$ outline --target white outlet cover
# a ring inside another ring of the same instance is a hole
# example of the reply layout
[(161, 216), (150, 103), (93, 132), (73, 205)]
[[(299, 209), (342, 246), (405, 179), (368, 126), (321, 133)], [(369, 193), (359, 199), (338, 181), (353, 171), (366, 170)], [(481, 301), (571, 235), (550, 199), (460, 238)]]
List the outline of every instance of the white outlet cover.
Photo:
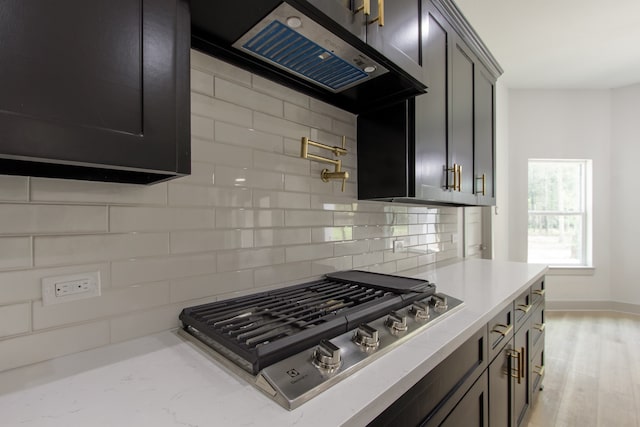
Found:
[[(44, 306), (56, 304), (89, 298), (96, 297), (101, 295), (101, 290), (100, 271), (81, 273), (76, 274), (52, 277), (42, 278), (42, 301)], [(90, 282), (90, 289), (86, 292), (72, 294), (61, 296), (56, 296), (55, 288), (57, 283), (79, 280), (82, 280), (87, 278)]]

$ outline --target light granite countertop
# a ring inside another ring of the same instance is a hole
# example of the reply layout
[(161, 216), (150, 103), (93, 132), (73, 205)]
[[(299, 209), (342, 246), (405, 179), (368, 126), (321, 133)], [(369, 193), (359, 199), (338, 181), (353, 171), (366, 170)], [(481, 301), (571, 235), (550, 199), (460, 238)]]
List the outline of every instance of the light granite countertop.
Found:
[(365, 425), (452, 352), (521, 292), (546, 273), (546, 266), (483, 260), (467, 260), (428, 271), (414, 270), (400, 273), (409, 276), (425, 278), (436, 283), (438, 290), (463, 300), (466, 304), (461, 310), (422, 332), (405, 343), (295, 410), (287, 411), (240, 378), (214, 363), (212, 359), (172, 330), (0, 373), (0, 426), (155, 426), (318, 426)]

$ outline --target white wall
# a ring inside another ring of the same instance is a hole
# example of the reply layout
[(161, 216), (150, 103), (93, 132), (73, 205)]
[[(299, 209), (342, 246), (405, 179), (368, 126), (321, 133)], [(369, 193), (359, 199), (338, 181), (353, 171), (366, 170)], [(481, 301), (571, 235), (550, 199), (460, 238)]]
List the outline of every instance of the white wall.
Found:
[(495, 181), (496, 179), (496, 206), (492, 211), (492, 226), (493, 240), (492, 244), (493, 252), (493, 258), (497, 260), (510, 260), (509, 221), (510, 216), (509, 207), (509, 184), (510, 178), (509, 155), (509, 90), (498, 80), (496, 88), (496, 150), (495, 154), (496, 162)]
[(612, 260), (611, 283), (613, 300), (624, 303), (640, 304), (640, 251), (636, 245), (640, 238), (640, 105), (640, 84), (612, 90), (612, 123), (613, 127), (611, 153), (611, 204), (612, 208), (611, 237), (611, 256)]
[(591, 276), (549, 276), (547, 281), (548, 297), (549, 301), (610, 301), (612, 297), (610, 282), (610, 235), (611, 231), (610, 194), (612, 188), (610, 159), (611, 155), (611, 92), (607, 90), (517, 90), (513, 89), (509, 91), (508, 107), (509, 139), (508, 143), (509, 211), (509, 260), (527, 261), (527, 162), (529, 158), (545, 158), (592, 159), (594, 184), (593, 191), (593, 264), (596, 272)]

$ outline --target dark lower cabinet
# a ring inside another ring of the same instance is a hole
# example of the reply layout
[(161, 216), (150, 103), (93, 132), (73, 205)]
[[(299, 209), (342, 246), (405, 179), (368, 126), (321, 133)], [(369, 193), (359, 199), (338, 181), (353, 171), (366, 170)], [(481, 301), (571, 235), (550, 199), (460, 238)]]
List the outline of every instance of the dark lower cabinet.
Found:
[(0, 15), (0, 55), (2, 59), (0, 70), (0, 174), (13, 174), (141, 183), (150, 183), (190, 173), (190, 127), (189, 68), (190, 20), (188, 0), (62, 0), (53, 2), (46, 0), (3, 0)]
[[(541, 389), (544, 372), (544, 291), (544, 277), (499, 311), (490, 321), (371, 422), (368, 426), (470, 426), (519, 427), (523, 425), (534, 397)], [(540, 296), (533, 310), (523, 311), (518, 323), (514, 323), (516, 307), (530, 301), (531, 294)], [(532, 331), (537, 331), (538, 335), (534, 336)]]
[(469, 427), (489, 427), (488, 414), (488, 392), (487, 373), (486, 370), (456, 406), (439, 425), (447, 427), (458, 427), (462, 426)]
[[(486, 391), (486, 378), (482, 375), (487, 366), (487, 346), (486, 327), (478, 331), (455, 351), (369, 424), (371, 426), (404, 426), (441, 425), (444, 421), (464, 399), (476, 381), (484, 382)], [(460, 413), (473, 405), (472, 397), (460, 407)], [(481, 393), (486, 402), (486, 392)], [(456, 413), (452, 420), (462, 415)], [(478, 394), (477, 390), (473, 393)]]

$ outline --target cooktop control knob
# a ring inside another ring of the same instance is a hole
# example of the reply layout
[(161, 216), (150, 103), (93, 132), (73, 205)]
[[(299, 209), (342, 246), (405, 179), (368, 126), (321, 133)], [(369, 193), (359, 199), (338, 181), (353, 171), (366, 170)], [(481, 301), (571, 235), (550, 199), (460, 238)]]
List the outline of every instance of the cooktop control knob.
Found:
[(424, 320), (428, 320), (430, 315), (429, 313), (430, 309), (428, 303), (421, 301), (417, 301), (412, 304), (410, 311), (415, 317), (415, 319), (420, 321)]
[(329, 371), (333, 371), (339, 368), (341, 364), (341, 359), (340, 348), (329, 341), (322, 339), (313, 354), (312, 363), (318, 368)]
[(407, 320), (406, 316), (402, 315), (395, 311), (392, 311), (388, 316), (385, 323), (387, 327), (389, 327), (390, 331), (395, 334), (407, 331)]
[(379, 337), (378, 331), (374, 328), (366, 324), (361, 324), (356, 330), (354, 334), (353, 341), (364, 349), (367, 350), (374, 349), (378, 347), (380, 342)]
[(431, 298), (431, 302), (434, 307), (434, 309), (437, 313), (441, 313), (445, 312), (448, 308), (447, 299), (447, 297), (441, 294), (434, 294)]

